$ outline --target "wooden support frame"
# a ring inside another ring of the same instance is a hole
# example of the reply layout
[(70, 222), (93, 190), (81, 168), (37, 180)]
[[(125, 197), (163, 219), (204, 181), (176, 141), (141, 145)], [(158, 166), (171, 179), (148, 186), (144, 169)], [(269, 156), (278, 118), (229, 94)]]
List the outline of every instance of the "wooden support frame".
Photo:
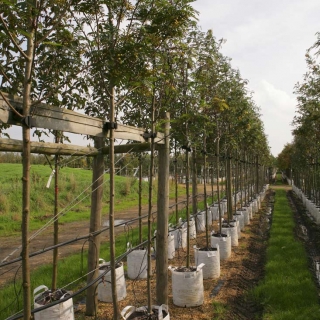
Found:
[[(27, 124), (31, 127), (38, 128), (42, 128), (92, 136), (110, 138), (110, 130), (106, 129), (107, 121), (97, 118), (92, 117), (67, 109), (55, 107), (45, 104), (40, 103), (32, 106), (30, 112), (31, 116), (24, 119), (19, 119), (10, 108), (4, 99), (0, 96), (0, 123), (6, 124), (17, 125)], [(117, 123), (117, 127), (114, 131), (114, 138), (116, 139), (131, 140), (143, 143), (146, 142), (144, 135), (146, 131), (145, 129), (138, 128)], [(13, 106), (19, 111), (22, 107), (22, 99), (18, 97), (9, 95), (2, 93), (10, 103)], [(164, 144), (164, 135), (161, 133), (157, 133), (157, 137), (155, 139), (155, 143)]]
[[(91, 156), (94, 157), (100, 153), (105, 154), (109, 154), (109, 147), (104, 147), (99, 150), (93, 147), (83, 147), (75, 145), (67, 144), (60, 144), (44, 142), (31, 142), (31, 153), (53, 155)], [(115, 145), (115, 153), (117, 154), (121, 153), (136, 152), (142, 152), (150, 150), (150, 142), (145, 142), (143, 143), (135, 143), (119, 145)], [(0, 152), (22, 152), (22, 141), (13, 139), (0, 138)]]

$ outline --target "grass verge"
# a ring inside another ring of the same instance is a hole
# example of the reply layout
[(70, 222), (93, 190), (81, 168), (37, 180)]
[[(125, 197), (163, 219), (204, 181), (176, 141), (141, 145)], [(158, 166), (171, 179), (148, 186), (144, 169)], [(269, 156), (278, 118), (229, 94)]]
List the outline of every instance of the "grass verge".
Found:
[(276, 192), (276, 201), (273, 216), (273, 221), (268, 244), (265, 271), (265, 278), (258, 286), (253, 289), (251, 293), (256, 301), (264, 306), (263, 319), (273, 320), (312, 319), (320, 319), (320, 311), (319, 300), (317, 290), (308, 267), (307, 256), (302, 243), (295, 239), (294, 232), (294, 224), (293, 215), (287, 199), (285, 190), (279, 188)]

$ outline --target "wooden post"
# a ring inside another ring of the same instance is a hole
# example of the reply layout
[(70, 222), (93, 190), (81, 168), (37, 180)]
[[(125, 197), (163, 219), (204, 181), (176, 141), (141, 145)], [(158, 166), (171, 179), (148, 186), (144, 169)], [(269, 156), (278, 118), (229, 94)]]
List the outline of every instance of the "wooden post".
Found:
[[(90, 228), (88, 232), (93, 233), (101, 228), (101, 217), (102, 205), (103, 189), (104, 173), (105, 169), (104, 164), (104, 155), (101, 153), (94, 157), (93, 162), (92, 187), (91, 202)], [(90, 239), (88, 253), (88, 272), (87, 283), (98, 277), (99, 273), (98, 267), (100, 254), (100, 234), (95, 236)], [(86, 316), (95, 316), (98, 310), (97, 289), (97, 282), (95, 285), (91, 286), (87, 289), (86, 308)], [(98, 150), (104, 146), (104, 138), (96, 137), (94, 139), (94, 145)]]
[(169, 134), (170, 126), (170, 114), (166, 112), (165, 119), (166, 121), (164, 126), (165, 138), (165, 144), (159, 146), (159, 165), (158, 188), (157, 217), (157, 228), (156, 241), (157, 245), (156, 262), (156, 300), (158, 305), (164, 304), (168, 305), (168, 257), (167, 253), (168, 243), (168, 227), (169, 205), (169, 166), (170, 144)]

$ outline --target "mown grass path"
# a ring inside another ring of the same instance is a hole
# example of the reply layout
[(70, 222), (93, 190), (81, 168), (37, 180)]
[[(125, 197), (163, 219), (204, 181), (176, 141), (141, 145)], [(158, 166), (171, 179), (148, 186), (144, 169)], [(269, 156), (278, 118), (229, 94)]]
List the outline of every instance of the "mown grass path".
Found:
[(320, 319), (320, 309), (318, 293), (311, 273), (308, 267), (308, 259), (303, 244), (295, 238), (294, 230), (295, 224), (292, 210), (290, 208), (285, 189), (280, 187), (275, 187), (276, 192), (272, 226), (270, 232), (270, 237), (268, 242), (265, 271), (265, 277), (252, 293), (257, 300), (263, 305), (264, 310), (263, 315), (263, 319), (281, 320), (298, 319), (304, 320), (315, 319)]

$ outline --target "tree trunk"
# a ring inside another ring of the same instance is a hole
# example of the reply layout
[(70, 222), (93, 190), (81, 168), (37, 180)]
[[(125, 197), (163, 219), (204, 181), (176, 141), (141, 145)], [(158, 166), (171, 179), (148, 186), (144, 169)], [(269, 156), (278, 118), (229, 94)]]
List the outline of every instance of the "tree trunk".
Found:
[[(21, 226), (22, 234), (22, 253), (21, 251), (22, 263), (23, 309), (24, 320), (29, 320), (31, 317), (31, 303), (30, 280), (29, 249), (29, 231), (30, 209), (30, 168), (31, 164), (30, 159), (31, 152), (30, 137), (30, 128), (25, 122), (22, 128), (23, 143), (22, 160), (23, 173), (22, 182), (23, 191), (22, 200), (22, 222)], [(28, 20), (28, 31), (29, 35), (27, 39), (27, 48), (26, 53), (27, 57), (26, 62), (24, 79), (23, 98), (23, 115), (25, 121), (30, 114), (30, 109), (31, 103), (30, 99), (32, 80), (32, 72), (34, 48), (34, 27), (35, 19), (33, 16), (33, 10), (36, 6), (35, 0), (27, 4)]]
[(140, 154), (139, 156), (139, 188), (138, 205), (139, 209), (138, 207), (139, 213), (138, 211), (139, 221), (139, 243), (142, 243), (142, 218), (141, 220), (142, 212), (142, 158)]
[[(97, 231), (101, 228), (101, 219), (102, 203), (103, 191), (104, 173), (105, 169), (104, 164), (104, 155), (99, 153), (93, 160), (92, 188), (91, 201), (90, 229), (88, 230), (91, 234)], [(88, 257), (88, 272), (87, 283), (98, 277), (99, 273), (98, 264), (99, 266), (100, 248), (100, 241), (101, 239), (100, 234), (91, 238), (89, 242)], [(86, 308), (86, 316), (95, 316), (98, 310), (97, 287), (97, 282), (95, 285), (91, 286), (87, 289)], [(104, 138), (94, 137), (94, 145), (98, 150), (104, 146)]]
[[(55, 191), (54, 200), (54, 219), (55, 217), (54, 226), (54, 245), (57, 245), (59, 241), (59, 230), (58, 209), (58, 184), (59, 178), (58, 174), (59, 166), (58, 167), (59, 156), (55, 155), (55, 175), (54, 193)], [(54, 292), (57, 288), (58, 266), (58, 248), (54, 248), (53, 253), (52, 280), (52, 284), (51, 288)], [(59, 134), (56, 130), (55, 135), (55, 143), (59, 143), (60, 139), (59, 138)]]
[(192, 213), (195, 214), (197, 213), (197, 196), (198, 192), (197, 187), (197, 175), (196, 156), (196, 148), (193, 148), (192, 153)]
[(164, 304), (168, 305), (168, 256), (167, 252), (168, 244), (168, 238), (169, 194), (169, 169), (170, 147), (170, 141), (169, 137), (170, 131), (170, 114), (166, 112), (165, 119), (165, 144), (159, 146), (159, 166), (158, 189), (157, 216), (157, 228), (156, 241), (157, 245), (156, 262), (156, 300), (158, 305)]
[[(114, 218), (115, 185), (115, 181), (114, 149), (114, 129), (110, 128), (109, 145), (109, 162), (110, 184), (109, 211), (109, 230), (110, 252), (110, 259), (111, 277), (111, 281), (112, 295), (113, 305), (114, 319), (116, 320), (120, 319), (120, 315), (117, 296), (116, 285), (116, 277), (115, 246)], [(110, 122), (114, 123), (115, 119), (114, 88), (112, 84), (109, 89), (110, 93)]]
[(231, 155), (229, 150), (227, 150), (226, 168), (227, 186), (227, 210), (228, 224), (231, 219), (232, 221), (232, 181), (231, 162)]
[(187, 229), (187, 252), (186, 263), (186, 267), (189, 268), (190, 264), (190, 234), (189, 225), (190, 223), (189, 218), (190, 214), (189, 205), (189, 200), (190, 196), (189, 189), (189, 174), (190, 176), (189, 167), (189, 146), (187, 146), (186, 151), (186, 196), (187, 200), (186, 205), (186, 209)]

